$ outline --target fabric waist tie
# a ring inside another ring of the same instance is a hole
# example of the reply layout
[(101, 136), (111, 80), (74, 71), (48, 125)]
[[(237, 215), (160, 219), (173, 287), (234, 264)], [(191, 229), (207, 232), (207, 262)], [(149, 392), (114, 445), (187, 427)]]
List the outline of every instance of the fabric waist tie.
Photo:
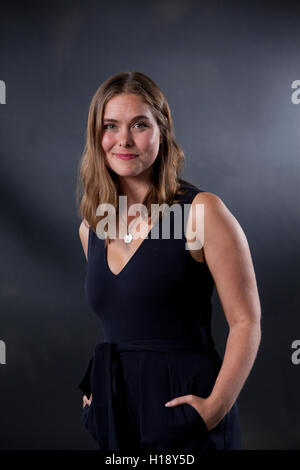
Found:
[(118, 449), (118, 441), (115, 422), (114, 402), (114, 398), (118, 393), (118, 387), (121, 382), (119, 354), (123, 351), (177, 353), (184, 354), (201, 352), (205, 354), (211, 353), (215, 348), (209, 327), (202, 327), (199, 331), (199, 336), (190, 338), (176, 339), (158, 339), (126, 341), (117, 343), (111, 342), (105, 342), (97, 344), (94, 351), (94, 356), (91, 357), (86, 371), (78, 387), (89, 399), (91, 393), (93, 393), (92, 402), (95, 409), (95, 413), (96, 425), (99, 429), (98, 435), (99, 435), (98, 443), (101, 449)]

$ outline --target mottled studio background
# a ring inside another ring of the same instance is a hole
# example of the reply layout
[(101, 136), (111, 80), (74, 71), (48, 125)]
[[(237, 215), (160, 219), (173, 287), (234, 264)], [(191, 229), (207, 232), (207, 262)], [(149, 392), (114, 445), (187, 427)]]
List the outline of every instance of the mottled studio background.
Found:
[[(300, 9), (296, 2), (194, 1), (106, 1), (0, 2), (0, 79), (6, 83), (6, 104), (0, 104), (1, 204), (1, 301), (0, 338), (6, 345), (6, 364), (0, 365), (0, 449), (96, 449), (96, 444), (81, 423), (82, 394), (77, 386), (95, 344), (102, 340), (100, 323), (85, 300), (83, 288), (86, 264), (78, 233), (80, 221), (76, 215), (75, 188), (78, 163), (83, 150), (89, 103), (98, 86), (111, 75), (124, 70), (140, 71), (150, 76), (164, 91), (172, 110), (177, 138), (186, 155), (184, 177), (201, 188), (219, 195), (246, 232), (254, 262), (262, 307), (262, 341), (254, 367), (239, 397), (244, 449), (300, 449), (300, 411), (299, 402), (300, 366), (292, 363), (292, 342), (300, 337), (299, 306), (299, 185), (299, 141), (300, 105), (291, 103), (292, 82), (300, 79)], [(223, 355), (227, 329), (220, 303), (215, 290), (213, 329), (219, 352)]]

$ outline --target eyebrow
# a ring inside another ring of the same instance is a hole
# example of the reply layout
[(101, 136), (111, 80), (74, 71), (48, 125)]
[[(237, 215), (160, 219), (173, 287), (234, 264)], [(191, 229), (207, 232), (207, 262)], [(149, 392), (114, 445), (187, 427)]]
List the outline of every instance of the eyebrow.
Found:
[[(143, 115), (139, 115), (135, 116), (135, 117), (131, 119), (131, 122), (137, 119), (145, 119), (149, 120), (149, 118), (147, 116)], [(104, 121), (107, 122), (118, 122), (118, 120), (110, 118), (104, 118)]]

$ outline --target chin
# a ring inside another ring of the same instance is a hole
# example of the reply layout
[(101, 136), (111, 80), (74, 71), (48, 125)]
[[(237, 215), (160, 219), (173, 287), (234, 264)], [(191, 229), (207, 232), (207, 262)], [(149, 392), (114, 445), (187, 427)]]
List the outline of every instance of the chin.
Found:
[(140, 174), (141, 172), (141, 171), (139, 172), (127, 169), (114, 168), (110, 168), (119, 176), (136, 176)]

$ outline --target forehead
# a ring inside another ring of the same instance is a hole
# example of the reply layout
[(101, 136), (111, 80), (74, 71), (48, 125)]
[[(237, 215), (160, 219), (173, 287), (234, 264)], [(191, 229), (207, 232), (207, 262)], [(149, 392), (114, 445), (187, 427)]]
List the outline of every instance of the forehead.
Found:
[(136, 94), (122, 93), (110, 99), (106, 104), (104, 112), (104, 118), (121, 118), (126, 113), (129, 117), (138, 114), (143, 114), (149, 117), (149, 119), (153, 118), (151, 108), (148, 103), (146, 103), (142, 97)]

